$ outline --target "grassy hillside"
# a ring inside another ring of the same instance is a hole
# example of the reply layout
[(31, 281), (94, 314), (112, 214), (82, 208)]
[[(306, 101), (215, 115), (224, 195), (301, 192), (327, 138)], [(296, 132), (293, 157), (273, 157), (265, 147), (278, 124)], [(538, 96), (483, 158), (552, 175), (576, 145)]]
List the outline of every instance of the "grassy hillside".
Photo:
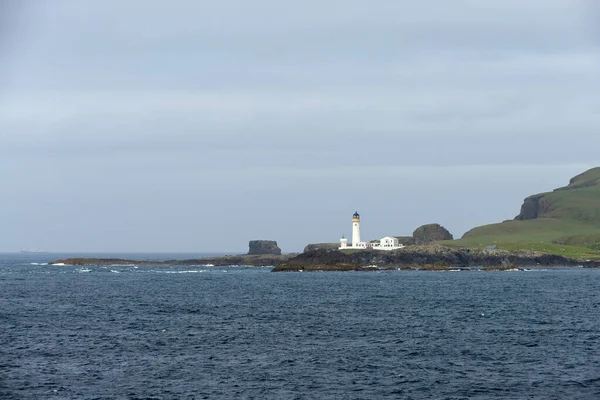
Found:
[(525, 249), (535, 250), (572, 257), (591, 259), (600, 259), (600, 168), (594, 168), (571, 179), (568, 186), (546, 193), (530, 196), (525, 200), (520, 213), (514, 220), (478, 227), (469, 231), (459, 240), (442, 242), (448, 245), (459, 246), (480, 247), (495, 244), (498, 248), (510, 250)]

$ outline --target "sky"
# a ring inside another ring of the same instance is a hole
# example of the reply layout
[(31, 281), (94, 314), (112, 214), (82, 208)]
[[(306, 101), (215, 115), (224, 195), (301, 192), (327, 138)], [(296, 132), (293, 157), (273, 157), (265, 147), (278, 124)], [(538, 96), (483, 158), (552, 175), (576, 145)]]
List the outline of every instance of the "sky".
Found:
[(441, 223), (458, 238), (471, 227), (513, 219), (526, 196), (566, 185), (572, 176), (600, 164), (600, 7), (591, 0), (306, 0), (288, 3), (278, 0), (105, 0), (99, 3), (68, 0), (15, 2), (0, 0), (0, 251), (35, 249), (62, 251), (246, 252), (249, 239), (276, 239), (284, 252), (301, 251), (307, 243), (338, 241), (342, 234), (350, 235), (352, 213), (360, 211), (363, 240), (392, 235), (410, 235), (420, 224)]

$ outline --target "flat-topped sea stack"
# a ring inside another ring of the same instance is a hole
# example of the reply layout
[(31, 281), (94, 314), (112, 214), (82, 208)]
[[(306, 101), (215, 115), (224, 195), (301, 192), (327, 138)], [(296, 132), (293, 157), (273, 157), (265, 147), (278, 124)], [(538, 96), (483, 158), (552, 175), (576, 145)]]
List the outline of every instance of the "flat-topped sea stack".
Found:
[(278, 246), (276, 241), (270, 240), (253, 240), (249, 242), (249, 250), (248, 255), (281, 255), (281, 250)]

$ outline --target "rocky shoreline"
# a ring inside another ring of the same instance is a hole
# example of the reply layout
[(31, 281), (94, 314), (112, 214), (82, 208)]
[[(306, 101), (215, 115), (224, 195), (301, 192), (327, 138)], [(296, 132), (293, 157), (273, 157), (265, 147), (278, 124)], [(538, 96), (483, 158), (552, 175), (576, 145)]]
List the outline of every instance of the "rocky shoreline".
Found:
[(297, 254), (290, 254), (286, 255), (238, 255), (193, 259), (160, 261), (144, 260), (135, 260), (108, 258), (72, 258), (57, 260), (50, 264), (85, 266), (115, 266), (119, 265), (126, 266), (205, 266), (221, 266), (242, 265), (268, 267), (275, 267), (295, 256)]
[(491, 270), (505, 270), (544, 267), (570, 267), (579, 266), (591, 268), (600, 268), (600, 262), (572, 259), (556, 255), (531, 251), (509, 251), (493, 249), (465, 248), (457, 248), (438, 245), (415, 245), (388, 252), (371, 250), (343, 252), (337, 250), (319, 249), (297, 254), (274, 255), (270, 254), (256, 255), (238, 255), (193, 259), (160, 261), (92, 258), (75, 258), (56, 260), (51, 264), (58, 264), (84, 266), (130, 265), (137, 266), (215, 266), (246, 265), (251, 266), (274, 267), (273, 272), (316, 271), (361, 271), (384, 270), (426, 270), (430, 271), (449, 270), (470, 270), (474, 269)]
[(464, 248), (456, 248), (437, 245), (429, 245), (423, 246), (415, 245), (388, 252), (370, 250), (350, 252), (330, 251), (323, 249), (305, 252), (294, 257), (274, 268), (273, 272), (314, 271), (363, 271), (376, 269), (385, 270), (396, 269), (419, 270), (469, 270), (473, 269), (494, 270), (504, 270), (543, 267), (571, 267), (578, 266), (600, 268), (600, 262), (596, 262), (566, 258), (561, 256), (531, 251), (519, 251), (513, 252), (494, 249)]

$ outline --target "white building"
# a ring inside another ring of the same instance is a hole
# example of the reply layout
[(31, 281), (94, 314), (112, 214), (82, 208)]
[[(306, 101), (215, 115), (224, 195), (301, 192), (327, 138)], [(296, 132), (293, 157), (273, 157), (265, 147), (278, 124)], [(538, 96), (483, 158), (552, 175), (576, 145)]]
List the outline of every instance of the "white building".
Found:
[(343, 236), (340, 240), (340, 250), (345, 249), (363, 249), (386, 250), (393, 250), (403, 248), (405, 245), (400, 244), (397, 238), (389, 236), (380, 239), (379, 242), (362, 242), (360, 239), (360, 215), (356, 212), (355, 212), (352, 219), (352, 236), (351, 245), (348, 247), (348, 239)]

